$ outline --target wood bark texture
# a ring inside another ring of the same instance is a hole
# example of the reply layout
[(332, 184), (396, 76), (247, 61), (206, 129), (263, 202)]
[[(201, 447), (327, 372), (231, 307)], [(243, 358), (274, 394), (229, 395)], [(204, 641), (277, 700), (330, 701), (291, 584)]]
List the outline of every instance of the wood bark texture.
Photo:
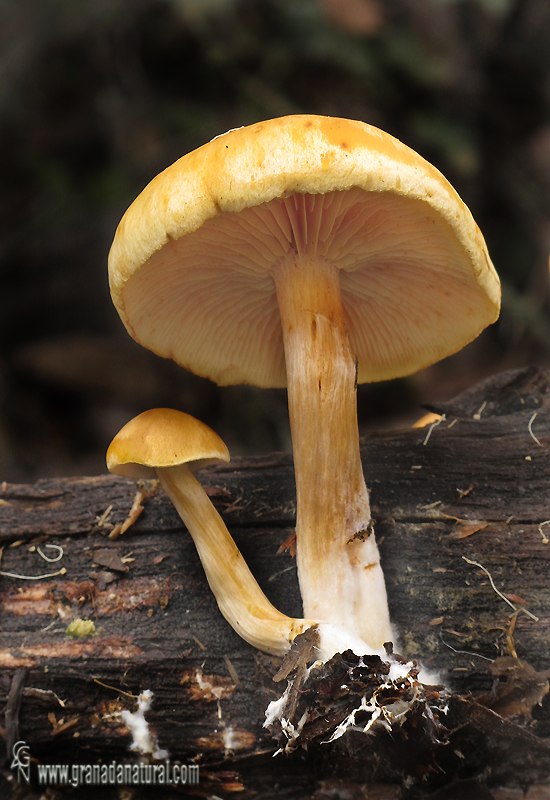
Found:
[[(550, 704), (544, 690), (550, 663), (550, 371), (529, 368), (500, 375), (433, 409), (444, 416), (435, 427), (372, 434), (361, 441), (361, 453), (387, 585), (392, 619), (399, 636), (395, 650), (430, 667), (451, 690), (451, 727), (464, 731), (448, 745), (460, 753), (450, 765), (415, 778), (375, 756), (386, 734), (366, 735), (368, 753), (343, 741), (273, 758), (277, 746), (262, 725), (267, 702), (280, 696), (284, 686), (271, 680), (281, 662), (257, 652), (240, 640), (220, 615), (189, 536), (165, 494), (159, 488), (109, 476), (42, 480), (33, 485), (0, 485), (0, 610), (0, 700), (4, 707), (5, 760), (0, 797), (44, 791), (17, 786), (10, 765), (13, 743), (23, 739), (37, 763), (97, 763), (98, 759), (140, 761), (121, 711), (136, 712), (139, 692), (153, 691), (152, 705), (145, 715), (158, 746), (174, 760), (200, 765), (200, 784), (184, 790), (199, 796), (277, 798), (335, 797), (396, 798), (539, 798), (550, 796)], [(291, 456), (278, 454), (235, 462), (202, 472), (202, 481), (257, 579), (272, 603), (287, 615), (302, 615), (294, 560), (288, 549), (279, 550), (292, 534), (295, 521), (295, 490)], [(516, 656), (538, 676), (525, 686), (508, 679), (509, 694), (500, 692), (501, 705), (490, 710), (474, 701), (479, 694), (496, 696), (498, 679), (490, 663), (500, 656)], [(67, 627), (76, 619), (93, 622), (94, 633), (82, 639), (67, 635)], [(132, 522), (122, 534), (109, 538), (127, 518)], [(52, 796), (71, 796), (73, 790), (57, 788)], [(151, 796), (170, 797), (170, 789)]]

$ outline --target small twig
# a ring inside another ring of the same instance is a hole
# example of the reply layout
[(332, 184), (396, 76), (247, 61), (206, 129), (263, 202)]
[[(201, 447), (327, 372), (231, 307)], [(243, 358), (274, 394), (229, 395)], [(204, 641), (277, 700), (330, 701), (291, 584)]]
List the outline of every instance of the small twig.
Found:
[(64, 554), (64, 550), (61, 546), (54, 544), (46, 544), (45, 547), (54, 549), (58, 550), (58, 555), (54, 558), (50, 558), (45, 555), (37, 544), (36, 550), (41, 557), (46, 561), (50, 563), (54, 563), (58, 561), (62, 558)]
[(12, 679), (7, 699), (5, 714), (6, 748), (8, 754), (12, 754), (14, 745), (19, 739), (19, 715), (22, 697), (25, 684), (29, 671), (29, 667), (21, 667), (16, 670)]
[(535, 435), (532, 430), (532, 424), (537, 416), (537, 412), (535, 411), (529, 421), (528, 426), (528, 430), (531, 437), (538, 445), (542, 447), (542, 445), (538, 438)]
[(538, 526), (538, 529), (542, 539), (542, 543), (545, 545), (549, 544), (549, 540), (543, 532), (542, 530), (542, 526), (550, 524), (550, 520), (548, 520), (543, 522)]
[(489, 571), (484, 566), (477, 562), (471, 560), (464, 556), (461, 558), (471, 565), (476, 566), (482, 570), (488, 577), (492, 587), (496, 594), (503, 600), (516, 612), (522, 611), (535, 621), (538, 623), (539, 619), (525, 608), (518, 609), (503, 593), (498, 590)]
[(243, 500), (243, 496), (240, 495), (229, 505), (224, 508), (223, 513), (225, 514), (233, 512), (233, 511), (242, 510), (243, 506), (238, 506), (239, 502)]
[(519, 608), (512, 616), (507, 630), (506, 631), (506, 638), (507, 648), (510, 655), (514, 658), (518, 658), (513, 639), (513, 636), (519, 611)]
[(66, 702), (61, 699), (53, 690), (47, 690), (41, 689), (34, 687), (28, 687), (23, 690), (23, 693), (26, 697), (31, 696), (37, 696), (41, 697), (45, 696), (49, 697), (53, 696), (58, 702), (61, 707), (65, 709)]
[(98, 679), (94, 678), (94, 682), (104, 687), (132, 698), (137, 699), (138, 696), (134, 695), (119, 688), (115, 687), (109, 685), (104, 683)]
[[(439, 500), (430, 504), (424, 505), (417, 507), (423, 510), (430, 510), (437, 507), (439, 504), (440, 506), (442, 502), (443, 501)], [(457, 518), (451, 517), (455, 520)]]
[(441, 424), (446, 418), (445, 414), (443, 414), (440, 418), (431, 424), (429, 428), (426, 436), (423, 442), (424, 447), (427, 444), (433, 429)]
[[(0, 571), (0, 576), (8, 577), (16, 579), (27, 580), (39, 580), (46, 579), (66, 574), (66, 570), (64, 567), (60, 570), (53, 573), (31, 576), (22, 575), (8, 572)], [(33, 547), (30, 548), (30, 552), (34, 552), (35, 549), (44, 560), (51, 563), (59, 561), (64, 556), (64, 551), (61, 546), (53, 544), (47, 544), (44, 546), (56, 549), (60, 552), (55, 558), (48, 558), (42, 551), (39, 546)], [(0, 552), (0, 559), (1, 557), (1, 550)]]
[(242, 688), (242, 684), (240, 680), (237, 672), (235, 668), (227, 655), (224, 655), (223, 657), (233, 682), (238, 688)]
[[(292, 565), (286, 568), (271, 575), (267, 580), (267, 582), (271, 582), (277, 578), (281, 575), (289, 571), (295, 571), (296, 567), (293, 563)], [(378, 540), (378, 544), (380, 542), (379, 538)]]
[(96, 527), (99, 528), (103, 527), (107, 521), (108, 518), (113, 508), (112, 504), (107, 507), (107, 508), (99, 518), (98, 518)]
[(487, 401), (483, 401), (482, 405), (480, 407), (477, 412), (473, 414), (473, 419), (478, 420), (480, 419), (481, 415), (487, 404)]
[(8, 577), (17, 579), (28, 580), (39, 580), (46, 579), (66, 574), (67, 570), (63, 568), (58, 571), (53, 573), (45, 574), (34, 576), (28, 576), (6, 572), (0, 572), (0, 576)]
[(58, 620), (56, 617), (54, 620), (45, 627), (39, 630), (42, 632), (47, 632), (53, 627), (57, 624)]
[(115, 539), (124, 533), (133, 525), (144, 510), (142, 502), (149, 495), (140, 488), (135, 494), (131, 508), (126, 518), (123, 522), (116, 525), (108, 535), (108, 539)]
[(51, 731), (50, 736), (54, 737), (75, 726), (79, 721), (79, 716), (75, 716), (63, 723), (57, 723), (53, 730)]
[(456, 649), (449, 644), (443, 639), (440, 630), (440, 638), (441, 642), (455, 653), (478, 657), (485, 660), (492, 662), (494, 660), (492, 659), (477, 653), (461, 650)]
[(465, 560), (468, 564), (476, 566), (482, 570), (488, 577), (492, 587), (495, 592), (502, 599), (515, 611), (517, 610), (514, 604), (501, 592), (497, 589), (490, 573), (484, 566), (479, 563), (475, 561), (471, 560), (464, 556), (461, 557)]

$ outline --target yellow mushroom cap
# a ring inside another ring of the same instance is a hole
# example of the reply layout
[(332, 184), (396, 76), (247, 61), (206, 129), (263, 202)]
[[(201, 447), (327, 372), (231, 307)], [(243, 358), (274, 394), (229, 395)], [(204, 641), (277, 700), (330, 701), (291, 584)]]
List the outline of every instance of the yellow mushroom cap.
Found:
[(107, 469), (117, 475), (130, 478), (156, 478), (156, 469), (178, 466), (187, 463), (193, 472), (218, 461), (228, 462), (230, 458), (227, 447), (218, 435), (208, 426), (186, 413), (171, 409), (159, 408), (145, 411), (126, 424), (113, 439), (107, 451)]
[(293, 250), (301, 260), (322, 259), (339, 268), (341, 294), (351, 346), (357, 358), (359, 383), (407, 375), (462, 348), (499, 316), (500, 285), (482, 236), (468, 208), (437, 169), (393, 137), (363, 122), (310, 115), (299, 115), (270, 120), (229, 132), (188, 154), (155, 178), (126, 212), (116, 232), (108, 263), (112, 298), (129, 333), (145, 347), (221, 384), (250, 383), (265, 387), (287, 385), (281, 327), (272, 269)]

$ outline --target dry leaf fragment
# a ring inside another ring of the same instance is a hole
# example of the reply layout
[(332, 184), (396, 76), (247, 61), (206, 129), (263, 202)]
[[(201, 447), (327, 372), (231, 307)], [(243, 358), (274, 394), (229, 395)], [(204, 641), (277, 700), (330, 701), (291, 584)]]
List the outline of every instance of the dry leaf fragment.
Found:
[(93, 555), (94, 564), (119, 572), (128, 572), (128, 566), (124, 563), (116, 551), (109, 548), (103, 548), (96, 551)]
[(440, 420), (442, 416), (433, 412), (428, 412), (416, 421), (412, 426), (412, 428), (421, 428), (426, 427), (431, 424)]
[(509, 600), (516, 604), (523, 605), (527, 605), (527, 601), (513, 593), (506, 592), (505, 595)]
[(216, 501), (221, 504), (225, 500), (230, 501), (232, 497), (232, 493), (223, 487), (212, 485), (202, 485), (206, 493), (209, 497), (216, 505)]
[(296, 552), (296, 534), (294, 531), (280, 546), (277, 551), (277, 555), (281, 554), (286, 551), (288, 551), (291, 557), (295, 558)]
[(550, 670), (538, 673), (529, 663), (506, 655), (492, 662), (490, 669), (496, 680), (492, 691), (477, 698), (477, 702), (491, 709), (505, 718), (517, 716), (529, 717), (535, 705), (540, 703), (549, 690), (549, 684)]
[(459, 520), (460, 529), (450, 534), (450, 538), (460, 540), (468, 537), (482, 530), (488, 526), (488, 522), (478, 521), (471, 521), (464, 525), (465, 521)]

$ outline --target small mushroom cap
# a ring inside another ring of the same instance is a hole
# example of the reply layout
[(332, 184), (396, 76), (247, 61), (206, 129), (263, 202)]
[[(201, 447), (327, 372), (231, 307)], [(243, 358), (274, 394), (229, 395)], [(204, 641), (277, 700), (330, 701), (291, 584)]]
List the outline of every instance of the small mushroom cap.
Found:
[(187, 463), (193, 472), (218, 461), (228, 462), (230, 458), (227, 447), (218, 435), (208, 426), (186, 413), (166, 408), (147, 410), (126, 424), (114, 438), (107, 451), (107, 469), (117, 475), (135, 479), (156, 477), (156, 469), (178, 466)]
[(341, 294), (351, 346), (358, 360), (358, 382), (381, 380), (407, 375), (459, 350), (499, 316), (500, 285), (483, 238), (468, 208), (442, 174), (411, 149), (379, 129), (357, 121), (310, 115), (299, 115), (270, 120), (228, 132), (185, 156), (154, 179), (126, 212), (119, 226), (108, 258), (112, 299), (132, 337), (156, 353), (222, 385), (244, 383), (266, 386), (286, 386), (285, 360), (273, 268), (294, 252), (299, 263), (320, 258), (339, 269)]

